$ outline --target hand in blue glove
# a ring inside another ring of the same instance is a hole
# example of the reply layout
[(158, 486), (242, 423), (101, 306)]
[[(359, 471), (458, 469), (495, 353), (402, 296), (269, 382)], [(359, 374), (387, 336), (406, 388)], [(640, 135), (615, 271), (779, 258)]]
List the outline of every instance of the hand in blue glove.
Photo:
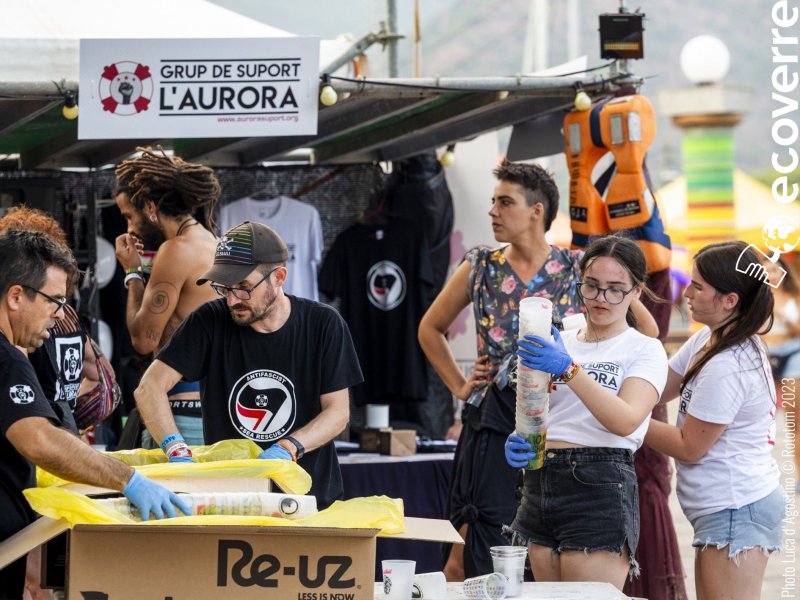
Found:
[(511, 433), (508, 437), (504, 445), (505, 457), (508, 464), (515, 468), (523, 468), (527, 466), (530, 460), (536, 459), (536, 453), (531, 451), (531, 445), (522, 437), (515, 433)]
[(183, 456), (177, 455), (168, 457), (168, 463), (191, 463), (195, 462), (192, 456)]
[(124, 488), (122, 492), (139, 511), (143, 521), (149, 520), (151, 511), (155, 519), (161, 519), (166, 516), (173, 519), (176, 515), (175, 506), (186, 515), (191, 515), (191, 510), (177, 495), (135, 471), (133, 475)]
[(275, 459), (292, 461), (293, 458), (290, 452), (282, 446), (277, 444), (274, 444), (267, 449), (261, 452), (258, 456), (259, 459)]
[(551, 326), (551, 331), (554, 341), (547, 340), (541, 337), (528, 335), (518, 342), (517, 356), (522, 364), (529, 368), (545, 372), (557, 376), (563, 374), (573, 361), (564, 346), (559, 333), (555, 326)]

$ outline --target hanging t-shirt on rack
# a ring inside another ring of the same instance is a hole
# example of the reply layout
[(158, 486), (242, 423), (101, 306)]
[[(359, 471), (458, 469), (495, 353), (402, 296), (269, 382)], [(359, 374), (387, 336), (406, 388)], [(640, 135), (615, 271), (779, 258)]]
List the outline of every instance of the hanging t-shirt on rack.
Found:
[(385, 223), (356, 224), (341, 233), (334, 242), (324, 261), (319, 278), (320, 290), (329, 296), (341, 298), (341, 313), (350, 329), (365, 379), (364, 383), (351, 388), (357, 405), (425, 399), (427, 382), (425, 359), (417, 340), (417, 328), (426, 308), (426, 295), (434, 280), (428, 247), (423, 231), (412, 221), (397, 217)]
[(308, 204), (286, 196), (281, 196), (270, 199), (256, 199), (248, 196), (221, 207), (219, 211), (220, 231), (225, 231), (245, 221), (259, 222), (268, 225), (277, 231), (287, 244), (290, 255), (287, 265), (289, 274), (283, 286), (285, 293), (313, 300), (319, 300), (317, 281), (317, 268), (321, 260), (321, 254), (324, 247), (320, 215), (316, 208)]

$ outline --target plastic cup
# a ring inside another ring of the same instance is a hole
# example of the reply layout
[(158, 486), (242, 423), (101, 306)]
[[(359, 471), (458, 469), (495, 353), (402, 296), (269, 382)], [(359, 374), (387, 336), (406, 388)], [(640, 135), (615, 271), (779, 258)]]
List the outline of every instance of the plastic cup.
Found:
[(447, 600), (447, 585), (445, 576), (443, 572), (431, 572), (433, 573), (416, 574), (413, 579), (412, 598), (423, 600)]
[(389, 405), (373, 404), (366, 404), (366, 424), (367, 428), (374, 429), (386, 428), (389, 427)]
[(492, 573), (467, 579), (463, 582), (463, 589), (464, 595), (468, 598), (483, 600), (500, 600), (506, 597), (506, 593), (508, 584), (508, 580), (506, 576), (500, 573)]
[(537, 297), (529, 297), (520, 301), (519, 308), (519, 337), (526, 335), (537, 335), (541, 337), (548, 338), (550, 334), (550, 329), (552, 321), (552, 315), (553, 305), (551, 301), (545, 298)]
[(409, 560), (382, 560), (382, 569), (384, 588), (384, 593), (387, 599), (392, 600), (410, 600), (412, 597), (413, 584), (415, 568), (415, 561)]
[(490, 555), (491, 555), (495, 572), (504, 574), (508, 580), (507, 589), (507, 597), (511, 598), (520, 596), (522, 592), (522, 586), (524, 578), (524, 566), (528, 551), (526, 547), (516, 546), (496, 546), (490, 548)]

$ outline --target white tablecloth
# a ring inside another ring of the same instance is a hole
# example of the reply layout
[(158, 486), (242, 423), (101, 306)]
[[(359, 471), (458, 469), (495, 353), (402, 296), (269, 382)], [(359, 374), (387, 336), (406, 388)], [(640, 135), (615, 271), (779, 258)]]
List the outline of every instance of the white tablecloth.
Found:
[[(522, 594), (516, 598), (523, 600), (529, 599), (534, 600), (628, 600), (631, 598), (624, 594), (608, 583), (580, 582), (546, 583), (535, 583), (525, 582), (523, 586)], [(467, 598), (463, 593), (463, 585), (459, 583), (448, 583), (447, 588), (448, 594), (447, 598), (441, 600), (463, 600)], [(382, 583), (375, 583), (375, 600), (385, 600)]]

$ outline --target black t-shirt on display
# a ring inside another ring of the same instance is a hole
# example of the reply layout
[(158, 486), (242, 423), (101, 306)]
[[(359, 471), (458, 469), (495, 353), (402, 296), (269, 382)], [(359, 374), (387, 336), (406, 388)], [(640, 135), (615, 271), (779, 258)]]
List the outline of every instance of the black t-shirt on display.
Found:
[(397, 217), (384, 224), (356, 224), (339, 234), (327, 255), (319, 274), (319, 289), (329, 296), (340, 298), (342, 315), (352, 331), (354, 342), (365, 378), (364, 384), (352, 388), (356, 404), (425, 400), (427, 393), (427, 375), (425, 358), (417, 339), (418, 325), (427, 307), (428, 292), (433, 283), (433, 274), (428, 247), (423, 231), (412, 221)]
[(6, 437), (7, 430), (19, 420), (31, 417), (42, 417), (50, 419), (55, 425), (60, 425), (47, 397), (42, 390), (32, 366), (24, 355), (8, 341), (4, 335), (0, 334), (0, 435), (0, 509), (0, 541), (4, 540), (33, 521), (34, 515), (21, 491), (36, 485), (35, 466), (27, 459), (19, 453)]
[[(288, 295), (292, 310), (287, 321), (277, 332), (261, 333), (248, 326), (239, 326), (232, 320), (224, 300), (213, 301), (199, 307), (181, 324), (157, 358), (179, 372), (188, 380), (200, 380), (205, 443), (214, 443), (225, 439), (248, 438), (265, 447), (307, 424), (322, 412), (319, 396), (354, 386), (363, 380), (351, 338), (346, 324), (335, 310), (321, 303)], [(311, 494), (316, 496), (320, 510), (342, 496), (342, 481), (334, 446), (332, 442), (308, 453), (297, 462), (312, 476)]]

